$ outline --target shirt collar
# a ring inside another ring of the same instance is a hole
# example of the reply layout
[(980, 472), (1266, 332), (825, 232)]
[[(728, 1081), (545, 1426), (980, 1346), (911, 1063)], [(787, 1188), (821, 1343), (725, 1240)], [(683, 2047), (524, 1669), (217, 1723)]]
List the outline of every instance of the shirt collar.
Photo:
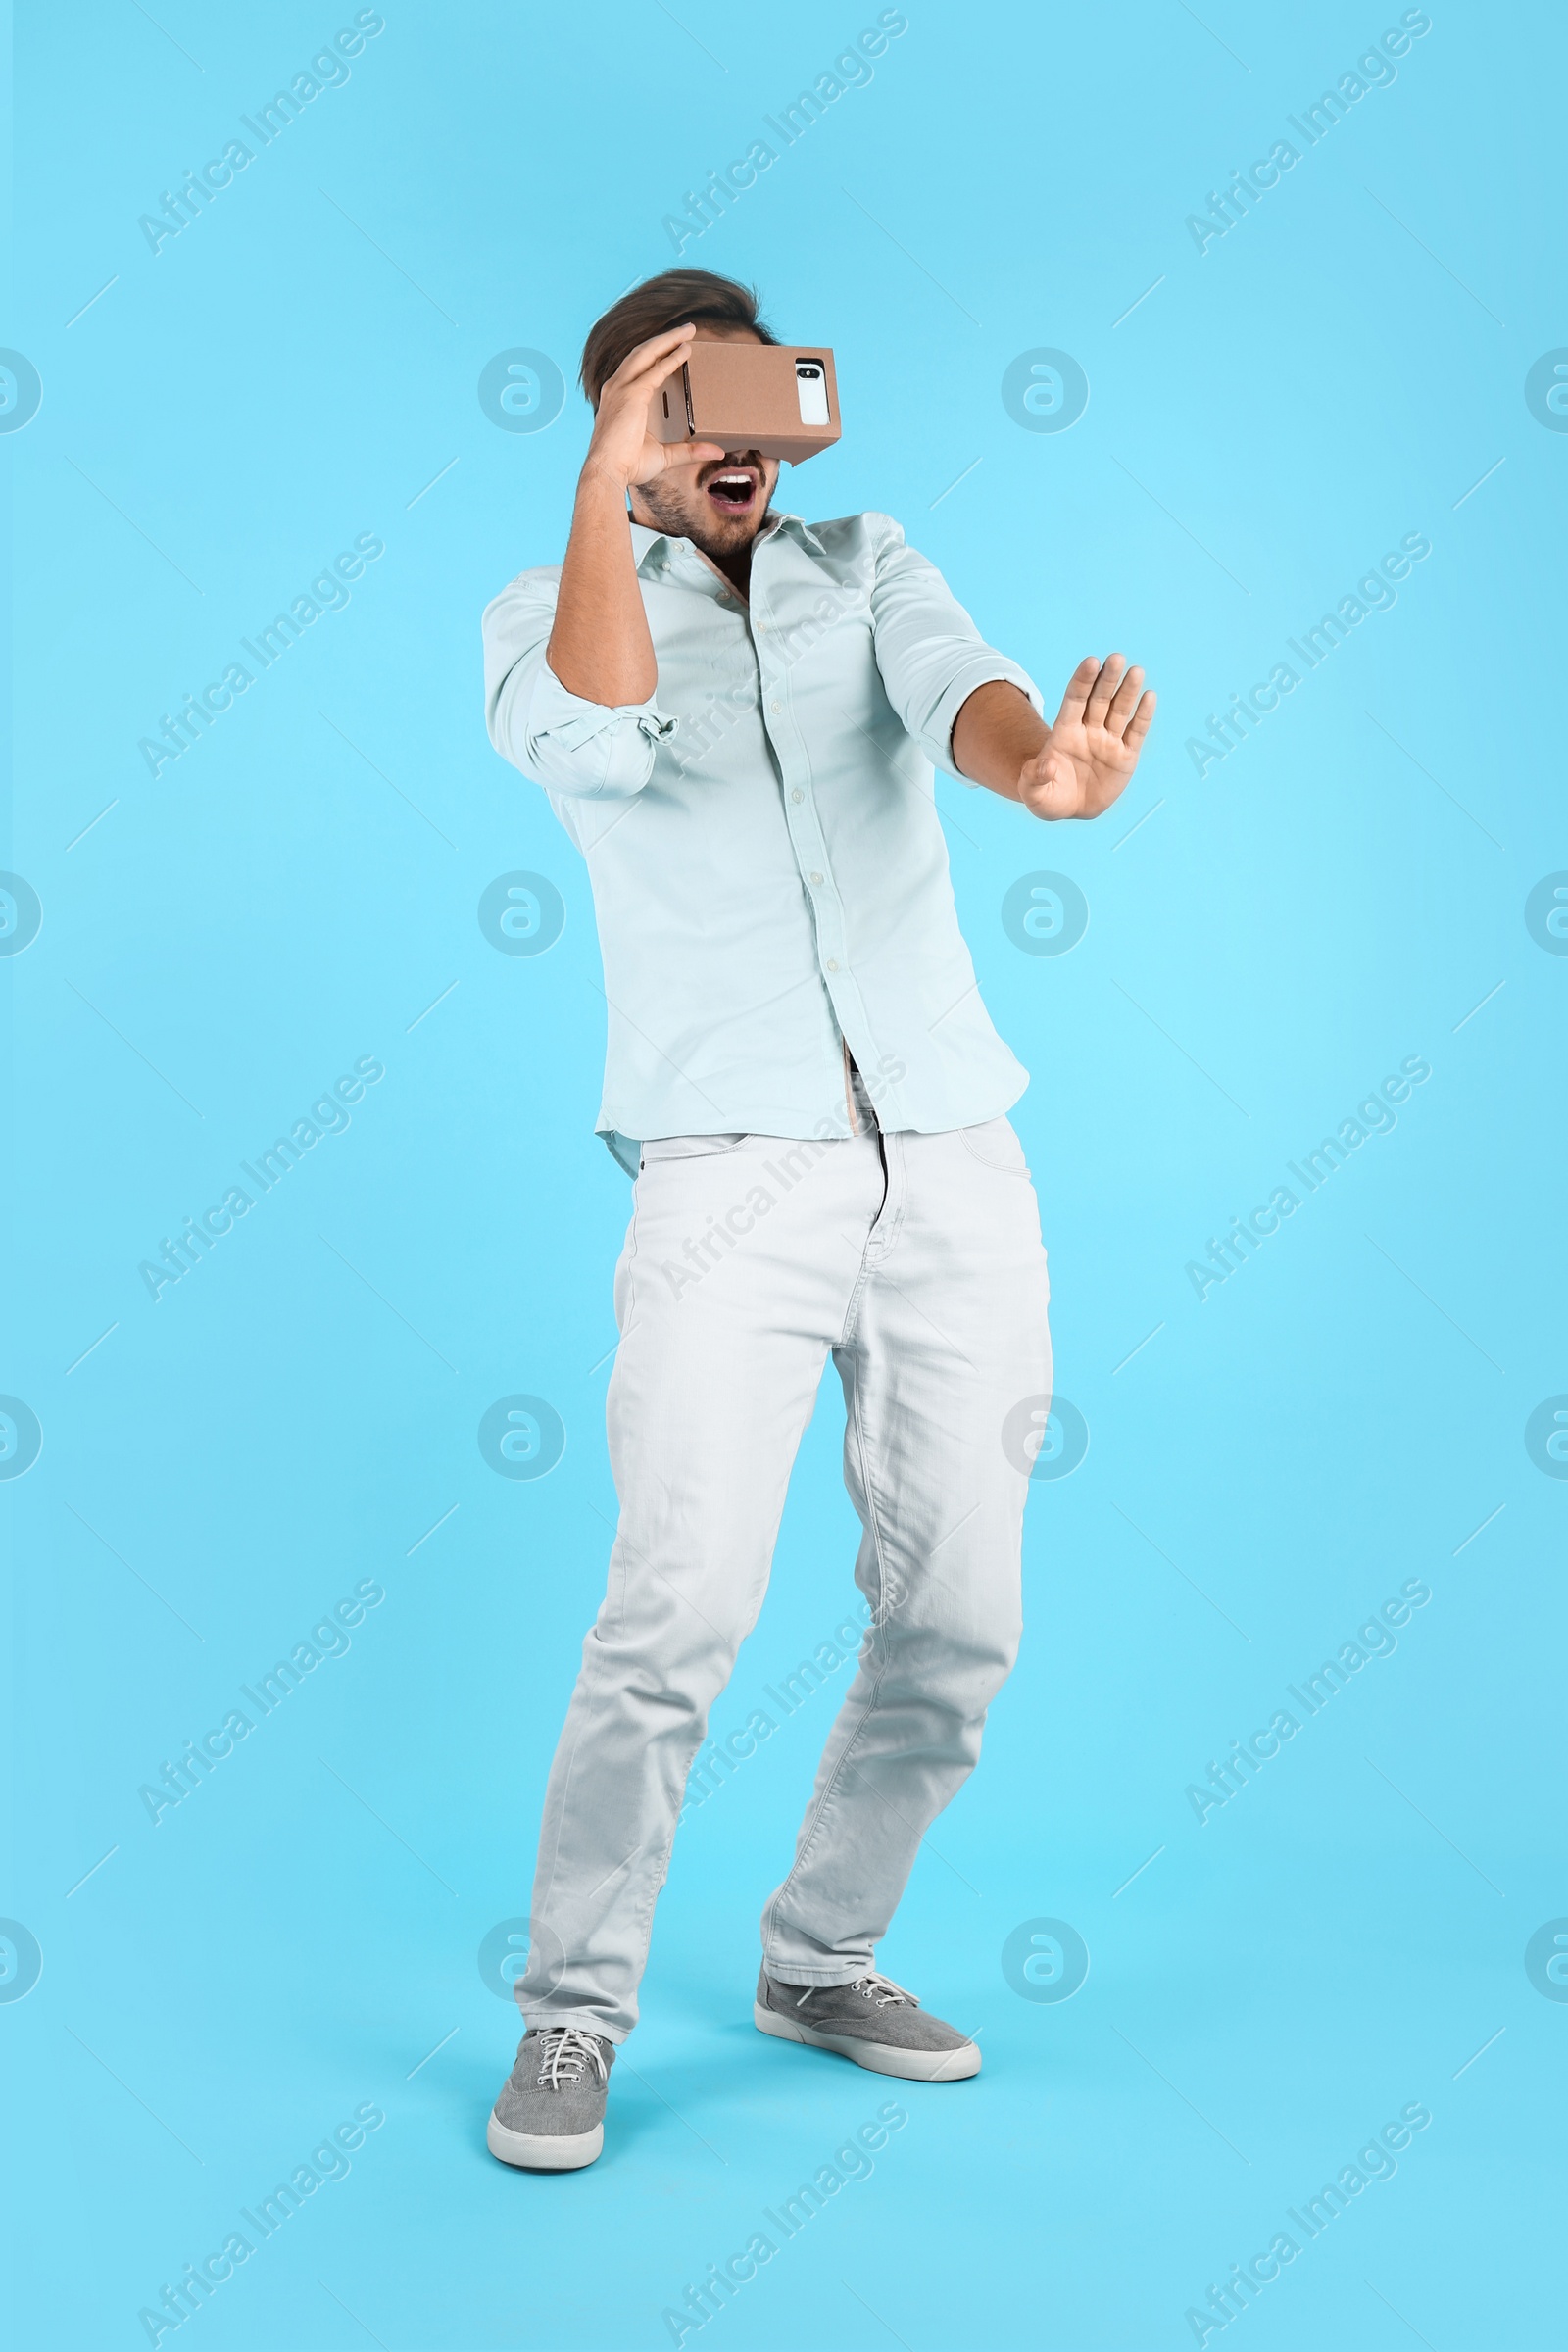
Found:
[[(655, 530), (632, 521), (630, 528), (636, 569), (642, 574), (650, 565), (650, 562), (662, 550), (692, 550), (692, 542)], [(825, 551), (817, 535), (800, 516), (774, 510), (757, 544), (787, 532), (815, 555), (822, 555)]]

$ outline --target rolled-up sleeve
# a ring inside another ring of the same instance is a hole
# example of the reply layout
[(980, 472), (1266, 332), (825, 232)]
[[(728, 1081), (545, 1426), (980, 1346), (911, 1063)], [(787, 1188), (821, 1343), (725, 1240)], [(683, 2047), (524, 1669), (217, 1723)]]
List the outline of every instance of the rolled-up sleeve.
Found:
[(963, 704), (978, 687), (993, 680), (1009, 681), (1027, 695), (1038, 714), (1045, 715), (1040, 691), (1023, 668), (986, 644), (967, 612), (956, 601), (937, 567), (906, 543), (901, 527), (886, 515), (865, 518), (877, 528), (877, 554), (871, 603), (875, 656), (888, 698), (904, 726), (932, 763), (965, 783), (973, 782), (955, 766), (951, 742), (953, 726)]
[(487, 728), (496, 751), (542, 785), (566, 794), (601, 799), (631, 798), (643, 789), (652, 774), (657, 744), (675, 732), (676, 721), (660, 711), (655, 701), (612, 708), (570, 694), (550, 669), (546, 653), (555, 613), (559, 570), (551, 567), (523, 573), (487, 607), (482, 622)]

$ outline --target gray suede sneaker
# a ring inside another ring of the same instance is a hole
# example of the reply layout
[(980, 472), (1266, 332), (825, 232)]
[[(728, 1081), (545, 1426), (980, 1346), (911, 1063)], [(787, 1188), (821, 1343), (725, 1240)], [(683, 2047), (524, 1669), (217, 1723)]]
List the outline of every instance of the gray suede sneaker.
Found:
[(803, 1986), (772, 1980), (763, 1966), (759, 1981), (753, 2018), (759, 2030), (777, 2037), (835, 2052), (867, 2069), (909, 2081), (948, 2082), (973, 2077), (981, 2070), (981, 2054), (976, 2044), (950, 2026), (922, 2011), (914, 1997), (873, 1970), (846, 1986)]
[(579, 2169), (593, 2162), (602, 2151), (609, 2070), (614, 2059), (614, 2046), (605, 2038), (574, 2028), (548, 2028), (525, 2033), (512, 2073), (490, 2116), (486, 2135), (489, 2152), (507, 2164), (525, 2169), (554, 2170)]

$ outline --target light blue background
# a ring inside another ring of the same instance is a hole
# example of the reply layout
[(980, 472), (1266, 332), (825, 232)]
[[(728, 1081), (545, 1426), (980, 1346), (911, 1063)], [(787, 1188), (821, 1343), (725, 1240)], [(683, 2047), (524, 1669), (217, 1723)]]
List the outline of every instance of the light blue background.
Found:
[[(1020, 1110), (1053, 1259), (1058, 1381), (1092, 1431), (1083, 1466), (1031, 1499), (1025, 1655), (994, 1712), (984, 1768), (941, 1823), (880, 1958), (985, 2048), (977, 2083), (906, 2096), (909, 2125), (690, 2345), (1179, 2347), (1187, 2312), (1410, 2101), (1433, 2122), (1234, 2325), (1263, 2348), (1559, 2345), (1565, 2005), (1527, 1981), (1526, 1939), (1568, 1908), (1560, 1831), (1563, 1484), (1526, 1454), (1526, 1417), (1565, 1389), (1559, 1079), (1568, 965), (1527, 933), (1526, 893), (1568, 861), (1558, 722), (1565, 437), (1526, 409), (1526, 370), (1568, 338), (1560, 230), (1562, 23), (1554, 10), (1440, 6), (1397, 71), (1201, 257), (1184, 221), (1401, 15), (1366, 4), (966, 10), (934, 3), (684, 258), (759, 281), (777, 329), (835, 349), (846, 436), (782, 492), (809, 516), (884, 508), (1053, 698), (1081, 655), (1119, 646), (1147, 663), (1162, 708), (1134, 788), (1099, 825), (1042, 833), (991, 797), (941, 782), (957, 900), (994, 1019), (1034, 1073)], [(592, 1136), (605, 1019), (585, 876), (538, 792), (493, 756), (480, 723), (478, 611), (516, 569), (559, 558), (587, 419), (575, 389), (548, 431), (502, 433), (475, 397), (494, 353), (537, 347), (567, 376), (593, 316), (674, 254), (661, 222), (877, 15), (805, 0), (781, 17), (713, 0), (556, 11), (387, 0), (384, 33), (191, 226), (153, 255), (136, 220), (354, 17), (351, 7), (31, 2), (18, 17), (14, 262), (1, 337), (39, 368), (43, 407), (0, 451), (15, 561), (13, 832), (1, 859), (40, 894), (42, 932), (14, 959), (13, 1161), (2, 1388), (38, 1414), (42, 1456), (1, 1494), (14, 1531), (10, 1830), (0, 1906), (39, 1939), (42, 1979), (1, 2012), (21, 2343), (137, 2345), (138, 2315), (363, 2101), (387, 2122), (190, 2323), (215, 2347), (657, 2347), (671, 2305), (876, 2110), (892, 2086), (754, 2034), (755, 1916), (788, 1850), (834, 1697), (823, 1691), (682, 1829), (602, 2164), (565, 2180), (513, 2175), (485, 2155), (482, 2126), (517, 2032), (475, 1965), (485, 1933), (526, 1908), (541, 1787), (612, 1533), (602, 1412), (626, 1182)], [(835, 1398), (825, 1396), (792, 1489), (771, 1594), (713, 1727), (737, 1724), (853, 1600)], [(354, 591), (155, 782), (136, 745), (362, 532), (386, 543)], [(386, 1076), (179, 1286), (150, 1299), (136, 1267), (362, 1055)], [(1200, 1301), (1183, 1268), (1407, 1055), (1433, 1075), (1240, 1273)], [(364, 1578), (387, 1597), (187, 1802), (151, 1823), (136, 1791)], [(1183, 1792), (1411, 1577), (1432, 1600), (1243, 1793), (1200, 1825)], [(1183, 745), (1410, 531), (1433, 553), (1241, 747), (1200, 780)], [(1040, 345), (1076, 357), (1092, 397), (1068, 433), (1020, 431), (999, 394), (1007, 364)], [(486, 885), (519, 867), (553, 880), (567, 919), (546, 955), (498, 955), (475, 917)], [(1023, 955), (1002, 927), (1004, 894), (1034, 868), (1067, 872), (1092, 911), (1069, 955)], [(553, 1404), (566, 1450), (539, 1481), (494, 1476), (475, 1440), (486, 1407), (517, 1392)], [(1092, 1958), (1072, 2000), (1026, 2002), (1002, 1974), (1005, 1937), (1038, 1916), (1070, 1922)]]

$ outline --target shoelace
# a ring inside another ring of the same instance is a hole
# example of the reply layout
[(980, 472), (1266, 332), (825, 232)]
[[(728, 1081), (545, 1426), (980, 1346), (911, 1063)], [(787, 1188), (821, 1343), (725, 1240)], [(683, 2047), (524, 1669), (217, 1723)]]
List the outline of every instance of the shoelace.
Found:
[[(872, 1971), (843, 1987), (879, 2006), (902, 2005), (920, 2006), (914, 1996), (878, 1972)], [(839, 1988), (808, 1986), (795, 2005), (802, 2006), (813, 1991)]]
[(591, 2064), (602, 2082), (608, 2080), (606, 2064), (597, 2039), (580, 2029), (553, 2029), (541, 2034), (536, 2086), (555, 2090), (579, 2087), (587, 2065)]

